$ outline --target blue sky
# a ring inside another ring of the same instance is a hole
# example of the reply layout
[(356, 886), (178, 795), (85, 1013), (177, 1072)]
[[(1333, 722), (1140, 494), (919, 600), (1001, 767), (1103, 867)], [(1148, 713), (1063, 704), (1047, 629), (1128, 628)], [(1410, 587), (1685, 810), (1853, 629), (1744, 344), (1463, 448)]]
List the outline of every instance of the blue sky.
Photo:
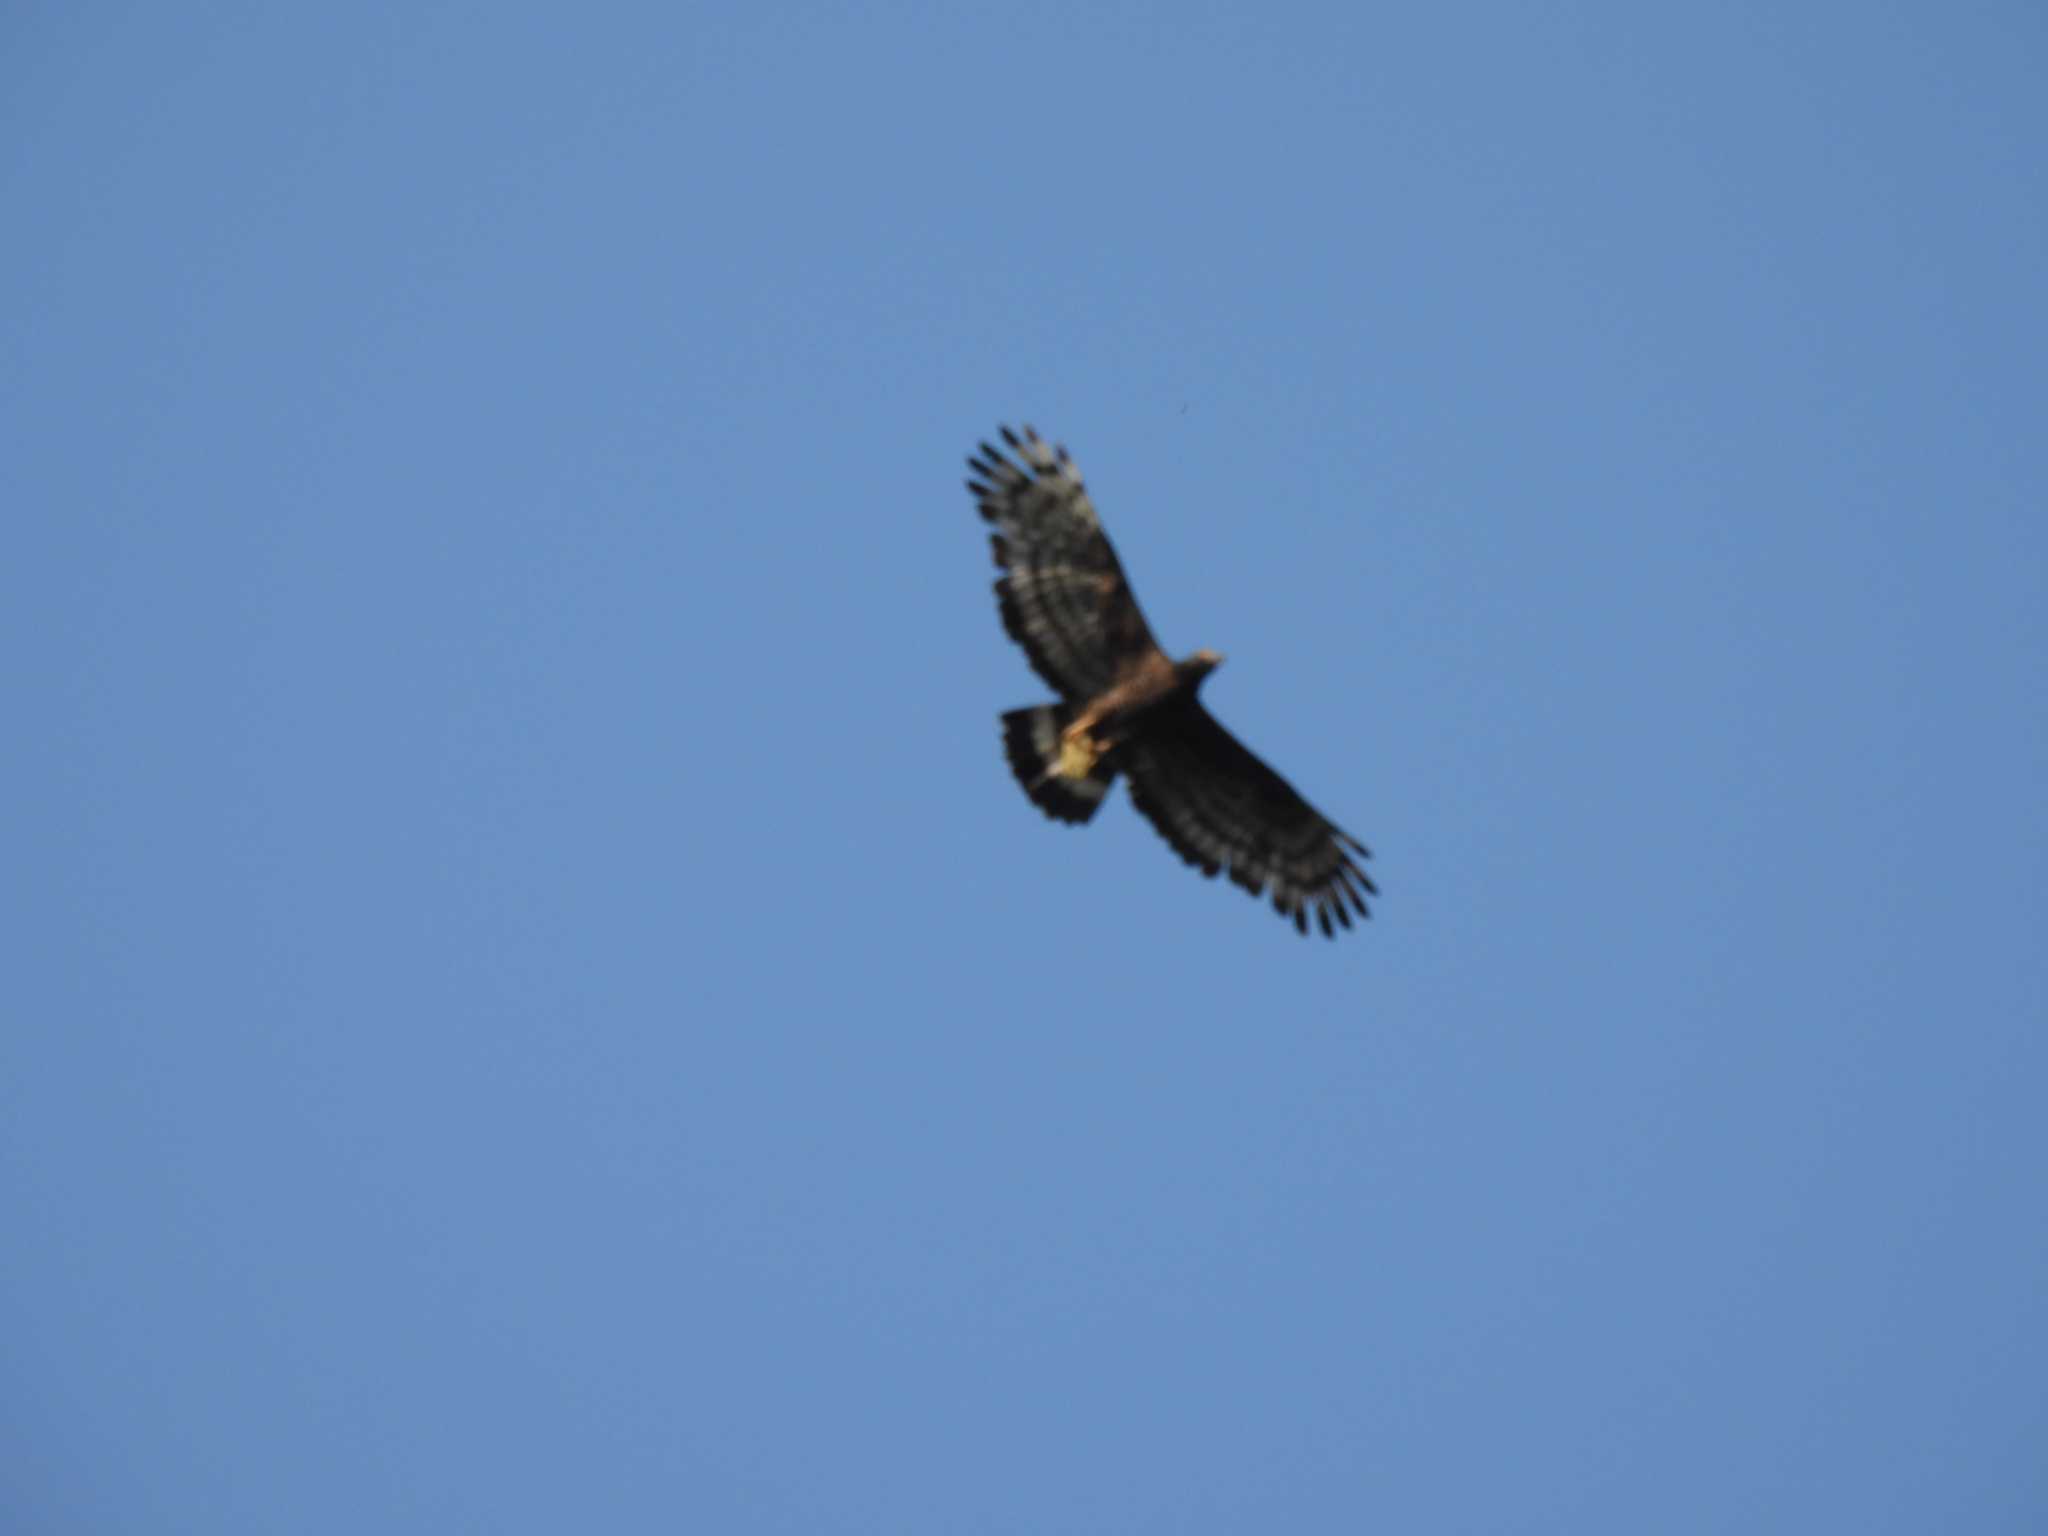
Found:
[[(0, 433), (16, 548), (4, 568), (7, 1025), (1, 1035), (0, 1502), (18, 1532), (2038, 1531), (2048, 1514), (2048, 1043), (2048, 709), (2048, 26), (2035, 6), (682, 6), (17, 7), (0, 61)], [(1214, 712), (1372, 848), (1384, 898), (1365, 932), (1313, 943), (1176, 860), (1119, 796), (1083, 833), (1043, 822), (1004, 772), (994, 716), (1044, 693), (999, 629), (961, 457), (1000, 421), (1030, 420), (1074, 449), (1161, 640), (1230, 654), (1206, 692)]]

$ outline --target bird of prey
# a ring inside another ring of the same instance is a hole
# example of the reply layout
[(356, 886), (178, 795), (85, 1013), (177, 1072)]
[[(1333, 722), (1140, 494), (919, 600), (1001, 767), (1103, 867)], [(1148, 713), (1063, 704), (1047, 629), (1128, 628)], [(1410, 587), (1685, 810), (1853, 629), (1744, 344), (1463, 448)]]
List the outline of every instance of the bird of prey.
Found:
[(1305, 935), (1312, 917), (1326, 936), (1369, 914), (1365, 896), (1379, 893), (1360, 865), (1369, 850), (1310, 806), (1289, 784), (1220, 725), (1196, 698), (1199, 686), (1224, 658), (1204, 648), (1176, 662), (1161, 649), (1150, 630), (1066, 448), (1049, 444), (1027, 425), (1022, 434), (1000, 429), (1009, 454), (985, 441), (967, 461), (975, 476), (966, 483), (992, 533), (994, 563), (1005, 573), (994, 583), (1003, 625), (1060, 700), (1007, 712), (1000, 717), (1007, 758), (1026, 795), (1049, 817), (1074, 825), (1090, 821), (1120, 773), (1129, 779), (1132, 802), (1184, 860), (1209, 877), (1223, 872), (1255, 897), (1268, 893), (1275, 909)]

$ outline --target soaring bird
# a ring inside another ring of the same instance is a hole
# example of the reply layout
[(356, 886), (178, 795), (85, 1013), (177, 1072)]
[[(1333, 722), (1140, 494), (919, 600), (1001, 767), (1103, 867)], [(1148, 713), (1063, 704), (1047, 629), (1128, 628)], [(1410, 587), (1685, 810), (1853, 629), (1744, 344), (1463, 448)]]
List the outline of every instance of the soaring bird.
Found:
[(1255, 897), (1268, 893), (1275, 909), (1306, 934), (1311, 914), (1326, 936), (1369, 914), (1366, 897), (1379, 893), (1359, 861), (1370, 857), (1364, 845), (1331, 822), (1210, 715), (1196, 694), (1223, 657), (1205, 648), (1174, 662), (1154, 639), (1070, 455), (1028, 428), (1000, 431), (1009, 452), (985, 442), (967, 461), (975, 476), (966, 483), (992, 533), (994, 561), (1004, 574), (994, 583), (1003, 625), (1060, 701), (1008, 711), (1000, 717), (1007, 758), (1026, 795), (1049, 817), (1075, 825), (1090, 821), (1119, 775), (1128, 776), (1132, 801), (1180, 856), (1208, 877), (1223, 872)]

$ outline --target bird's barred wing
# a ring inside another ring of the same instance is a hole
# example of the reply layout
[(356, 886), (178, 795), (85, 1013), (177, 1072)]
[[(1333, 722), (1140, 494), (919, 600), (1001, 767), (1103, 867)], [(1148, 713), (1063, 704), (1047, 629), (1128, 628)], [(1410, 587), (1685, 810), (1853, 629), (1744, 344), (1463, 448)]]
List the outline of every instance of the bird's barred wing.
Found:
[(1122, 747), (1118, 756), (1130, 779), (1132, 801), (1183, 859), (1210, 877), (1226, 869), (1231, 880), (1256, 896), (1269, 892), (1274, 907), (1306, 934), (1311, 912), (1326, 936), (1333, 933), (1333, 921), (1349, 928), (1352, 912), (1369, 917), (1365, 897), (1378, 891), (1357, 861), (1370, 856), (1365, 847), (1318, 813), (1290, 785), (1213, 719), (1199, 703), (1191, 701), (1148, 716), (1145, 728)]
[(1132, 657), (1157, 648), (1075, 467), (1064, 448), (1048, 445), (1028, 426), (1021, 438), (1006, 427), (1001, 434), (1016, 461), (986, 442), (968, 462), (976, 476), (967, 482), (982, 517), (993, 526), (992, 547), (996, 564), (1006, 572), (995, 584), (1003, 624), (1041, 677), (1068, 699), (1090, 699), (1106, 691)]

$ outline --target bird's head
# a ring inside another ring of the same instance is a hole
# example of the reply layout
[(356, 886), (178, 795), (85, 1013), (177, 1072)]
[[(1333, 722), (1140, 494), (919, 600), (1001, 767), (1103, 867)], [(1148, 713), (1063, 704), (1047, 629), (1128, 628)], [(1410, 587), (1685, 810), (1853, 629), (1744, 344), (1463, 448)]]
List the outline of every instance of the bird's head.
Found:
[(1176, 670), (1187, 684), (1194, 687), (1222, 664), (1225, 658), (1219, 652), (1205, 648), (1196, 651), (1177, 664)]

